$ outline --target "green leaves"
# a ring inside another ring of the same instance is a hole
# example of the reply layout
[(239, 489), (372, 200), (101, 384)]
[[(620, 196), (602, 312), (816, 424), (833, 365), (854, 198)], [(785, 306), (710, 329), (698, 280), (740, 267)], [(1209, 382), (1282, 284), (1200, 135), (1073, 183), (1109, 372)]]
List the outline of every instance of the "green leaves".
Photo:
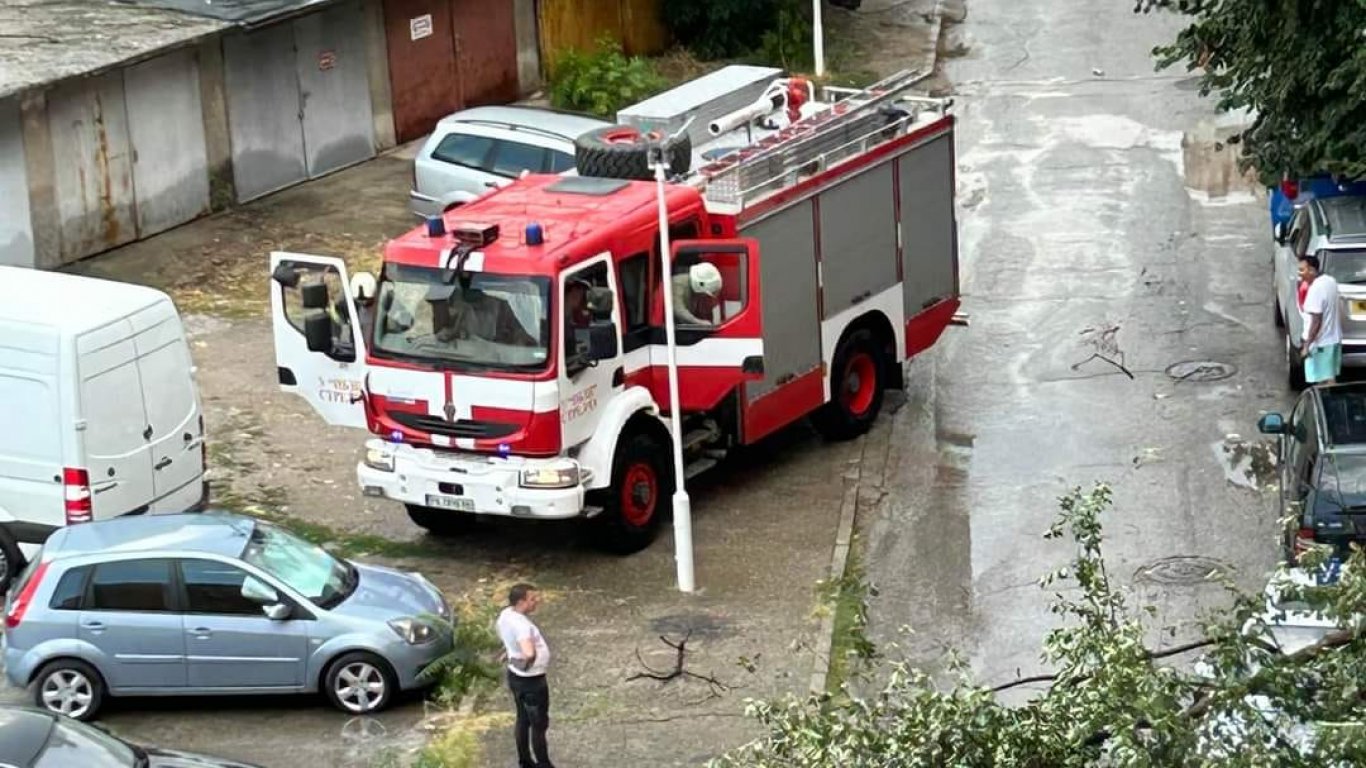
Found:
[(649, 60), (636, 56), (626, 57), (620, 44), (608, 34), (598, 39), (596, 51), (587, 54), (572, 50), (563, 55), (553, 69), (550, 85), (550, 100), (554, 107), (586, 112), (612, 120), (620, 109), (664, 90), (667, 84)]
[(1285, 173), (1299, 177), (1323, 171), (1355, 178), (1366, 174), (1366, 39), (1366, 4), (1359, 0), (1139, 0), (1135, 10), (1164, 8), (1189, 16), (1190, 23), (1171, 44), (1154, 49), (1159, 69), (1184, 64), (1187, 71), (1200, 73), (1202, 94), (1216, 96), (1221, 110), (1250, 109), (1255, 115), (1253, 124), (1241, 136), (1245, 161), (1258, 169), (1264, 181), (1271, 184)]
[[(1361, 635), (1366, 609), (1366, 555), (1355, 551), (1338, 584), (1286, 590), (1280, 601), (1293, 600), (1344, 628), (1298, 651), (1280, 647), (1263, 620), (1264, 597), (1234, 594), (1227, 610), (1203, 620), (1201, 639), (1156, 651), (1147, 646), (1151, 639), (1171, 633), (1151, 606), (1133, 606), (1127, 590), (1111, 581), (1103, 556), (1103, 516), (1112, 505), (1110, 488), (1100, 485), (1086, 493), (1077, 488), (1059, 500), (1060, 513), (1044, 537), (1074, 545), (1068, 562), (1041, 580), (1059, 624), (1043, 638), (1042, 657), (1052, 673), (989, 687), (974, 679), (968, 665), (954, 654), (934, 677), (903, 662), (887, 662), (876, 670), (883, 687), (867, 693), (843, 686), (838, 694), (747, 703), (747, 713), (765, 729), (762, 737), (713, 763), (713, 768), (939, 768), (1013, 768), (1244, 766), (1361, 766), (1366, 755), (1366, 645)], [(1306, 558), (1310, 567), (1327, 555), (1319, 552)]]

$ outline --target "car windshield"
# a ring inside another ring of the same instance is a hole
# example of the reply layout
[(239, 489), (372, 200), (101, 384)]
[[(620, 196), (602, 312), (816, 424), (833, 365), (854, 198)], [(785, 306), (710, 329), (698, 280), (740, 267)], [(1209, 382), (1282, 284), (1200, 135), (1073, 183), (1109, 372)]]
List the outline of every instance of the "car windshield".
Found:
[(242, 560), (261, 569), (319, 606), (327, 609), (344, 600), (356, 588), (356, 576), (354, 566), (344, 560), (335, 557), (320, 547), (273, 525), (258, 522), (242, 555)]
[(373, 337), (374, 353), (379, 356), (418, 360), (455, 367), (515, 371), (535, 371), (544, 369), (549, 359), (549, 278), (472, 272), (449, 283), (444, 279), (445, 269), (388, 264), (378, 294), (378, 309)]
[(145, 764), (145, 759), (134, 748), (111, 735), (91, 726), (78, 722), (62, 718), (55, 721), (47, 744), (33, 764), (33, 768), (69, 768), (76, 765), (85, 768), (128, 768)]
[(1328, 453), (1329, 462), (1324, 475), (1326, 490), (1333, 494), (1332, 500), (1341, 505), (1343, 512), (1366, 513), (1366, 453)]
[(1366, 250), (1352, 249), (1354, 250), (1335, 250), (1321, 251), (1322, 263), (1324, 273), (1332, 277), (1340, 284), (1366, 284)]

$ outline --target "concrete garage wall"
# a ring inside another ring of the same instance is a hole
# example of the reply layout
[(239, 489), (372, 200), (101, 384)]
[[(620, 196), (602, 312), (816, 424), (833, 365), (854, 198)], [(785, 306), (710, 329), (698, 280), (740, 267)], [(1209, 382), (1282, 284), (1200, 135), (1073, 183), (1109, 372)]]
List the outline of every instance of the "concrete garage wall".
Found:
[(0, 100), (0, 201), (5, 201), (0, 206), (0, 264), (29, 267), (33, 266), (35, 261), (30, 214), (27, 174), (19, 105), (15, 99)]

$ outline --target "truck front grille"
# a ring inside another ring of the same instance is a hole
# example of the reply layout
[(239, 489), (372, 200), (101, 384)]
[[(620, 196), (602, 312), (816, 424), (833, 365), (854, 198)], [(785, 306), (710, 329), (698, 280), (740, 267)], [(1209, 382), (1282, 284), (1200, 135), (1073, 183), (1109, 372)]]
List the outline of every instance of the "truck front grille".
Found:
[(454, 438), (471, 439), (495, 439), (511, 435), (518, 431), (520, 425), (513, 423), (463, 419), (450, 422), (437, 415), (397, 412), (389, 412), (389, 417), (403, 426), (431, 434), (437, 434)]

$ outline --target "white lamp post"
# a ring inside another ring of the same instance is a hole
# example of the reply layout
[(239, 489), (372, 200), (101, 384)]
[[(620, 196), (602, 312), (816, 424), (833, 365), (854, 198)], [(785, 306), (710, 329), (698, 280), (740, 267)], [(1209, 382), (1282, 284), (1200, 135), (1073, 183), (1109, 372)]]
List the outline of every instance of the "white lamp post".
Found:
[(823, 41), (822, 0), (812, 0), (813, 36), (815, 76), (819, 78), (825, 76), (824, 46)]

